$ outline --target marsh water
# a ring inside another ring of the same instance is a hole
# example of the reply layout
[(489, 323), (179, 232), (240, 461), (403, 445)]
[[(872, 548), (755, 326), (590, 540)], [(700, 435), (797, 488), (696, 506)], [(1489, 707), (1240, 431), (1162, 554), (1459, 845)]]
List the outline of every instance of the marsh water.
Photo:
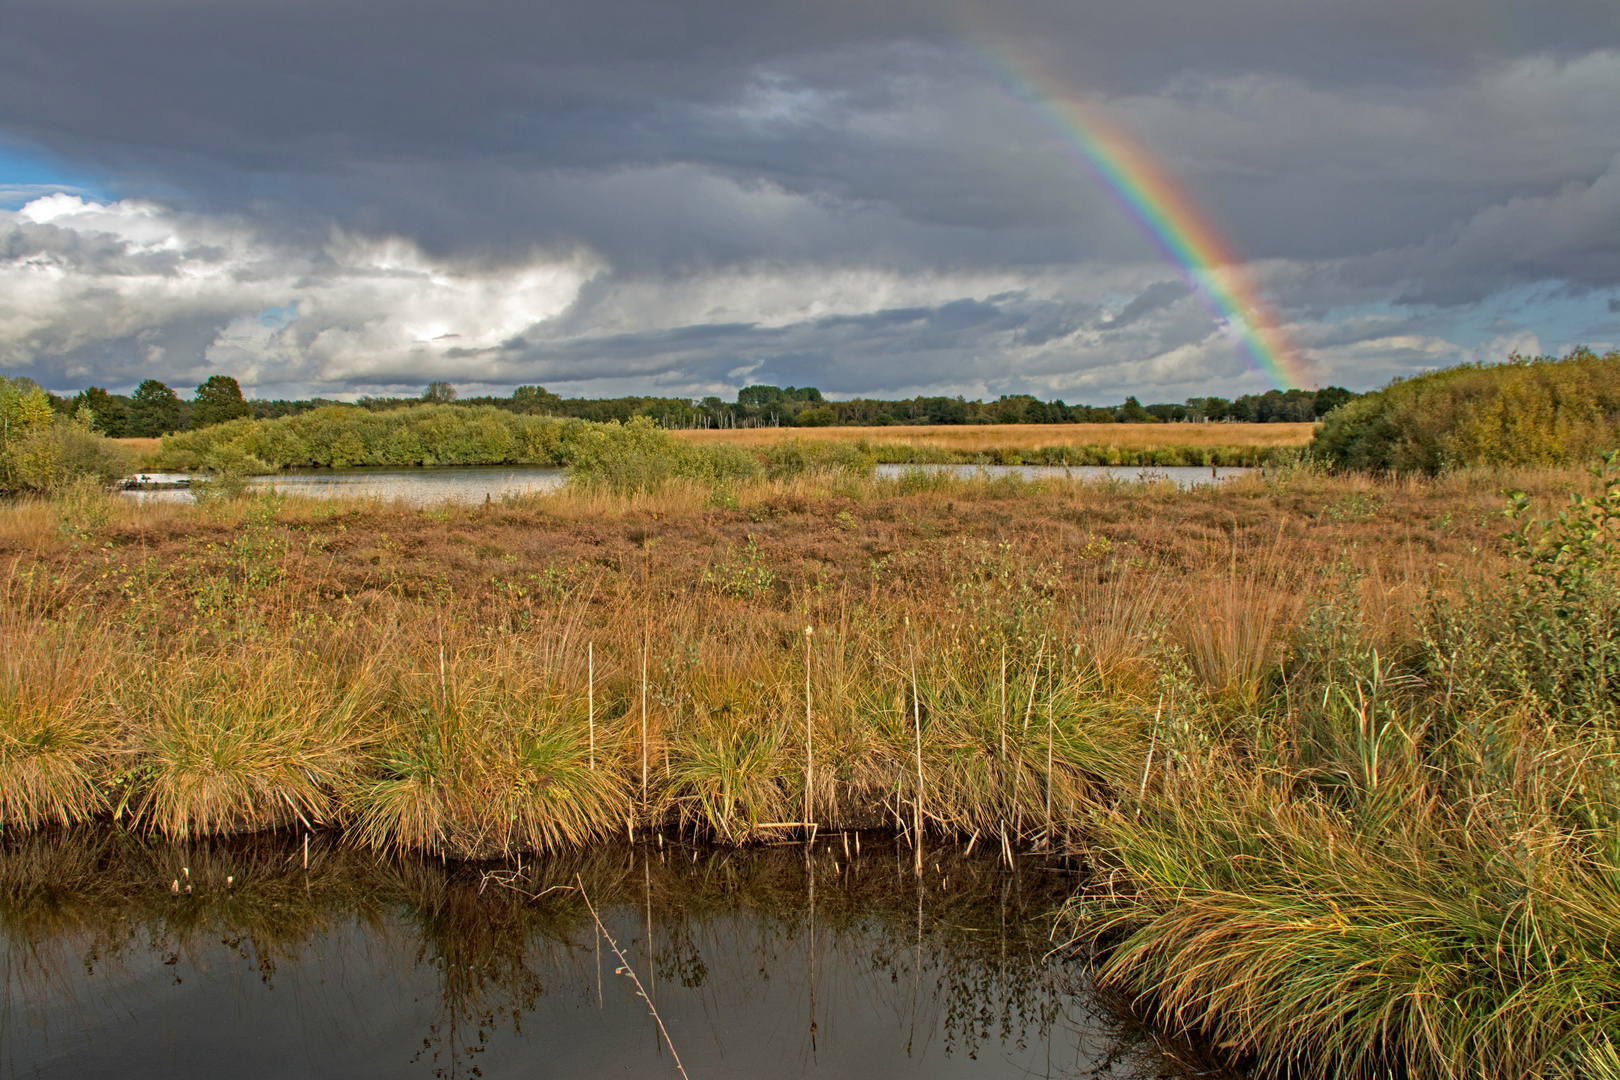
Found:
[[(402, 501), (414, 506), (430, 506), (445, 502), (478, 503), (555, 490), (566, 482), (563, 469), (513, 466), (456, 466), (452, 467), (313, 469), (290, 470), (271, 476), (254, 477), (248, 482), (251, 489), (273, 488), (283, 494), (316, 497), (376, 498), (386, 501)], [(149, 490), (126, 490), (123, 496), (137, 500), (192, 501), (189, 489), (172, 486), (192, 479), (184, 473), (143, 473), (155, 486)]]
[[(428, 468), (299, 469), (250, 480), (251, 489), (273, 488), (283, 494), (322, 497), (374, 498), (427, 507), (445, 502), (480, 503), (554, 490), (567, 483), (563, 469), (509, 466), (457, 466)], [(1169, 481), (1183, 488), (1218, 482), (1253, 470), (1233, 467), (1126, 466), (878, 465), (876, 476), (897, 480), (912, 471), (972, 478), (1068, 479), (1088, 482), (1111, 481)], [(174, 485), (187, 483), (192, 477), (181, 473), (146, 473), (151, 489), (123, 491), (125, 497), (137, 500), (192, 501), (191, 491)]]
[(1167, 481), (1183, 489), (1214, 483), (1253, 472), (1249, 467), (1125, 465), (1095, 466), (938, 464), (890, 465), (876, 466), (876, 475), (882, 478), (897, 479), (910, 472), (950, 475), (965, 479), (981, 476), (988, 478), (1016, 477), (1023, 480), (1062, 479), (1093, 483), (1109, 481), (1118, 482), (1148, 482)]
[[(378, 857), (314, 840), (305, 867), (302, 837), (257, 838), (179, 848), (113, 832), (12, 836), (0, 849), (0, 964), (5, 988), (0, 1030), (0, 1074), (9, 1077), (337, 1076), (350, 1077), (678, 1077), (673, 1051), (691, 1079), (752, 1077), (949, 1078), (1193, 1075), (1187, 1056), (1092, 990), (1084, 963), (1050, 953), (1051, 912), (1073, 888), (1072, 875), (1025, 857), (1015, 869), (956, 847), (928, 853), (918, 878), (908, 849), (866, 833), (743, 852), (674, 843), (624, 845), (500, 866), (446, 866), (435, 860)], [(635, 972), (668, 1032), (666, 1040), (625, 969)], [(592, 920), (588, 898), (623, 960)]]

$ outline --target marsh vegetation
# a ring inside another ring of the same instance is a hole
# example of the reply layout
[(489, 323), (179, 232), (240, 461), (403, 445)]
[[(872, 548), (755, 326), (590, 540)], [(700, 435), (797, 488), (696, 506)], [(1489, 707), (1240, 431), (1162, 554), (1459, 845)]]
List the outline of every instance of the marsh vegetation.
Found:
[(423, 508), (276, 497), (206, 498), (195, 507), (118, 504), (89, 492), (7, 507), (0, 717), (0, 811), (9, 832), (97, 821), (170, 843), (279, 828), (381, 853), (515, 859), (662, 836), (724, 847), (863, 826), (889, 830), (925, 872), (933, 850), (1060, 851), (1085, 863), (1057, 937), (1096, 960), (1098, 978), (1176, 1030), (1198, 1033), (1264, 1075), (1611, 1075), (1620, 993), (1612, 949), (1620, 859), (1618, 484), (1577, 470), (1462, 471), (1384, 481), (1293, 466), (1186, 492), (1167, 485), (964, 480), (920, 473), (885, 481), (814, 459), (774, 477), (643, 477), (630, 454), (622, 480), (483, 506)]

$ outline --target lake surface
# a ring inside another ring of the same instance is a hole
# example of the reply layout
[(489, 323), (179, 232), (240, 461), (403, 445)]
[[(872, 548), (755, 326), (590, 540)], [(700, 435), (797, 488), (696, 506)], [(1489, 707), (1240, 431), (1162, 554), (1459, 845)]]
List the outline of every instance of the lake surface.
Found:
[[(431, 468), (373, 468), (292, 470), (271, 476), (255, 477), (248, 482), (251, 490), (272, 488), (284, 494), (317, 497), (373, 498), (389, 501), (400, 500), (414, 506), (429, 506), (446, 502), (475, 503), (555, 490), (565, 485), (564, 470), (557, 468), (506, 466), (462, 466)], [(124, 496), (138, 500), (191, 501), (192, 495), (187, 488), (170, 487), (123, 492)], [(160, 484), (191, 479), (188, 474), (145, 473)]]
[[(501, 466), (462, 466), (430, 468), (374, 468), (293, 470), (272, 476), (256, 477), (249, 482), (252, 489), (272, 488), (285, 494), (318, 497), (375, 498), (423, 507), (448, 502), (475, 503), (555, 490), (567, 483), (564, 470), (553, 468)], [(878, 465), (876, 476), (896, 480), (911, 472), (955, 475), (963, 478), (1015, 476), (1022, 479), (1069, 479), (1083, 482), (1168, 480), (1183, 488), (1218, 482), (1254, 471), (1247, 468), (1124, 466)], [(142, 473), (159, 486), (152, 489), (123, 491), (122, 496), (140, 501), (190, 501), (193, 497), (186, 487), (164, 486), (190, 481), (189, 473)]]
[(966, 479), (980, 476), (991, 478), (1014, 476), (1024, 480), (1063, 479), (1093, 483), (1108, 481), (1123, 482), (1150, 482), (1167, 480), (1184, 489), (1214, 483), (1255, 472), (1251, 467), (1151, 466), (1083, 466), (999, 465), (928, 464), (916, 465), (877, 465), (876, 476), (895, 480), (910, 472), (951, 475)]
[(441, 866), (437, 861), (379, 858), (315, 841), (306, 871), (299, 839), (258, 838), (175, 849), (119, 834), (48, 834), (9, 839), (0, 851), (0, 964), (6, 984), (0, 1028), (0, 1075), (22, 1077), (326, 1076), (341, 1077), (678, 1077), (670, 1047), (585, 906), (581, 886), (651, 998), (691, 1080), (752, 1077), (951, 1078), (1194, 1076), (1189, 1053), (1157, 1037), (1093, 992), (1082, 964), (1048, 956), (1051, 912), (1074, 885), (1072, 877), (1026, 858), (1014, 873), (988, 856), (965, 857), (958, 847), (928, 853), (921, 880), (913, 875), (910, 851), (869, 835), (823, 839), (815, 845), (733, 851), (666, 843), (614, 847), (498, 868)]

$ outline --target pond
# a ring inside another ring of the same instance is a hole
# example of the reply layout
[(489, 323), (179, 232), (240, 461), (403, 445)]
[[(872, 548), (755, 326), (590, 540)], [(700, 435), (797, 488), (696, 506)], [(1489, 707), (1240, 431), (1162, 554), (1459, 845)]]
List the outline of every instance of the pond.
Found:
[[(689, 1077), (1173, 1077), (1197, 1072), (1190, 1052), (1150, 1031), (1092, 989), (1083, 963), (1050, 955), (1051, 913), (1073, 887), (1074, 876), (1025, 856), (1014, 870), (956, 847), (928, 853), (919, 879), (909, 850), (873, 834), (839, 834), (804, 845), (734, 851), (672, 842), (625, 844), (498, 867), (379, 857), (314, 840), (306, 860), (301, 838), (260, 837), (174, 848), (122, 833), (54, 833), (9, 838), (0, 849), (0, 965), (6, 976), (0, 1074), (7, 1076), (371, 1076), (678, 1077), (674, 1054)], [(626, 971), (633, 971), (655, 1006), (666, 1037)]]
[[(251, 489), (273, 488), (283, 494), (322, 497), (377, 498), (389, 501), (400, 500), (415, 506), (430, 506), (446, 502), (475, 503), (559, 489), (566, 481), (562, 468), (515, 466), (460, 466), (432, 468), (367, 468), (290, 470), (276, 475), (256, 477), (248, 481)], [(192, 496), (184, 485), (192, 479), (188, 473), (150, 473), (150, 488), (124, 491), (123, 496), (140, 501), (190, 501)]]
[(1093, 483), (1108, 481), (1129, 482), (1168, 480), (1183, 489), (1209, 484), (1252, 473), (1254, 469), (1245, 467), (1157, 466), (1077, 466), (930, 464), (915, 465), (878, 465), (875, 475), (895, 480), (909, 472), (952, 475), (964, 479), (980, 476), (991, 478), (1014, 476), (1024, 480), (1065, 479)]
[[(469, 504), (559, 489), (566, 481), (563, 469), (519, 466), (461, 466), (428, 468), (299, 469), (250, 480), (251, 489), (271, 488), (288, 495), (398, 499), (414, 506), (432, 506), (448, 501)], [(952, 474), (963, 478), (1016, 476), (1023, 479), (1069, 479), (1086, 482), (1168, 480), (1183, 488), (1213, 483), (1254, 471), (1248, 468), (1129, 466), (877, 465), (876, 476), (894, 480), (912, 471)], [(189, 473), (147, 473), (129, 480), (147, 482), (142, 488), (122, 492), (124, 497), (140, 501), (191, 501)]]

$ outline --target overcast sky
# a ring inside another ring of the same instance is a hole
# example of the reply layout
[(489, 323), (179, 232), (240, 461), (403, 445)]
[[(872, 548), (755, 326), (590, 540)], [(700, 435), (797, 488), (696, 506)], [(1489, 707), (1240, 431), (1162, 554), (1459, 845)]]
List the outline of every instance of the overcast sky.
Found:
[(233, 375), (254, 396), (405, 394), (444, 378), (469, 395), (536, 383), (563, 394), (726, 395), (751, 382), (818, 386), (832, 396), (1033, 393), (1074, 402), (1163, 401), (1268, 389), (1180, 275), (1088, 172), (1019, 81), (1039, 71), (1039, 93), (1078, 100), (1139, 141), (1216, 227), (1280, 318), (1314, 382), (1369, 390), (1397, 375), (1468, 361), (1620, 345), (1620, 4), (1612, 0), (790, 0), (9, 0), (0, 39), (0, 370), (64, 391), (160, 378), (185, 393), (212, 374)]

